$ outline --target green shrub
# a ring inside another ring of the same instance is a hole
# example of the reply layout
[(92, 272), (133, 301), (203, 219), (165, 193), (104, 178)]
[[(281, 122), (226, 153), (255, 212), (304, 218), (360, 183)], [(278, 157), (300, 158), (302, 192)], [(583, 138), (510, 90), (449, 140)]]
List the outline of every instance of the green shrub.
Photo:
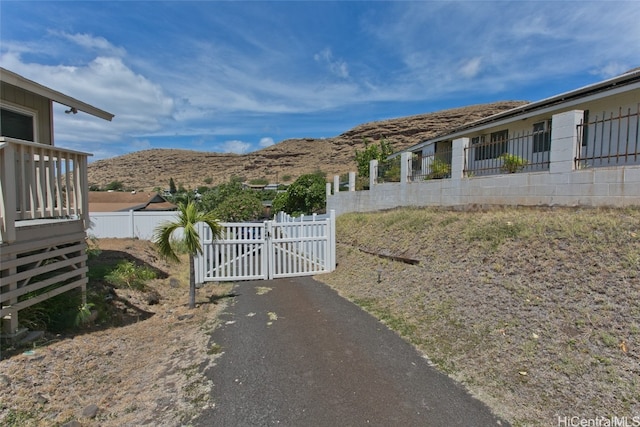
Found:
[(77, 290), (75, 290), (58, 295), (26, 308), (20, 311), (19, 319), (20, 325), (31, 330), (45, 330), (54, 333), (60, 333), (71, 329), (75, 326), (76, 316), (78, 308), (81, 304), (81, 293)]
[(499, 157), (503, 163), (501, 167), (501, 170), (506, 173), (515, 173), (521, 170), (528, 164), (527, 160), (519, 156), (512, 154), (508, 153), (504, 153)]
[(89, 236), (87, 239), (87, 246), (86, 253), (89, 259), (92, 259), (97, 257), (100, 255), (101, 251), (98, 245), (98, 239), (94, 236)]
[(112, 181), (107, 185), (105, 189), (108, 191), (123, 191), (124, 189), (124, 184), (120, 181)]
[(449, 177), (451, 173), (451, 165), (443, 160), (438, 158), (434, 158), (431, 164), (429, 170), (429, 174), (424, 179), (440, 179)]
[(401, 160), (399, 156), (389, 160), (384, 160), (379, 163), (378, 168), (378, 174), (379, 172), (378, 181), (379, 183), (388, 182), (401, 182)]
[(269, 184), (269, 183), (268, 179), (264, 178), (256, 178), (258, 179), (253, 179), (249, 181), (249, 184), (252, 185), (265, 185)]
[(378, 143), (378, 145), (370, 143), (368, 139), (363, 139), (364, 150), (355, 150), (355, 161), (357, 165), (357, 170), (358, 176), (368, 179), (369, 175), (370, 161), (376, 159), (379, 163), (379, 171), (381, 165), (386, 159), (389, 156), (393, 153), (393, 148), (390, 142), (383, 138)]
[(75, 326), (79, 326), (85, 324), (90, 320), (91, 316), (91, 310), (94, 306), (94, 303), (87, 303), (79, 306), (75, 319)]
[(127, 287), (132, 289), (143, 290), (146, 282), (156, 278), (156, 273), (150, 268), (142, 266), (136, 266), (132, 261), (122, 261), (118, 263), (117, 267), (105, 276), (106, 281), (116, 287)]

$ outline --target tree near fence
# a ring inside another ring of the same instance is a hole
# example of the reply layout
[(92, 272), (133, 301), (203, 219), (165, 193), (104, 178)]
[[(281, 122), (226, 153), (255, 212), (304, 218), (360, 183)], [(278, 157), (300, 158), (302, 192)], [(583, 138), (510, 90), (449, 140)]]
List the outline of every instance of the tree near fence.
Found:
[(326, 178), (324, 173), (320, 172), (302, 175), (292, 184), (288, 188), (286, 192), (277, 194), (272, 207), (275, 212), (282, 211), (295, 216), (302, 214), (309, 214), (321, 212), (326, 208)]
[(210, 227), (213, 239), (219, 238), (222, 230), (216, 218), (212, 212), (203, 212), (199, 210), (195, 202), (192, 201), (187, 204), (181, 203), (178, 204), (178, 218), (174, 221), (166, 221), (156, 228), (153, 241), (157, 245), (160, 255), (167, 259), (178, 262), (180, 261), (172, 244), (172, 235), (175, 230), (182, 228), (184, 232), (180, 241), (185, 248), (189, 256), (189, 309), (195, 308), (195, 295), (196, 291), (195, 278), (195, 268), (194, 259), (195, 255), (202, 253), (202, 249), (199, 235), (196, 229), (196, 223), (203, 222)]
[(399, 181), (400, 169), (399, 158), (390, 162), (386, 161), (389, 155), (393, 154), (393, 148), (391, 143), (384, 138), (380, 139), (377, 144), (371, 143), (367, 138), (363, 139), (364, 149), (355, 151), (355, 159), (357, 167), (357, 173), (356, 188), (361, 189), (367, 189), (369, 186), (370, 164), (370, 160), (378, 160), (378, 164), (379, 172), (383, 172), (383, 181), (396, 181), (395, 176), (397, 175)]
[(367, 179), (369, 178), (370, 160), (378, 160), (380, 164), (385, 162), (387, 157), (394, 153), (391, 143), (384, 138), (379, 140), (378, 145), (370, 143), (367, 139), (363, 139), (364, 149), (355, 151), (355, 159), (357, 167), (358, 176)]
[(201, 209), (208, 212), (213, 212), (216, 217), (222, 221), (235, 222), (254, 221), (260, 218), (263, 212), (263, 208), (259, 192), (249, 189), (243, 188), (242, 179), (237, 177), (231, 177), (228, 183), (221, 184), (212, 189), (203, 193), (200, 202)]
[(257, 220), (263, 215), (263, 205), (257, 193), (252, 190), (244, 190), (241, 192), (225, 199), (212, 211), (216, 216), (224, 221), (233, 222), (241, 222)]

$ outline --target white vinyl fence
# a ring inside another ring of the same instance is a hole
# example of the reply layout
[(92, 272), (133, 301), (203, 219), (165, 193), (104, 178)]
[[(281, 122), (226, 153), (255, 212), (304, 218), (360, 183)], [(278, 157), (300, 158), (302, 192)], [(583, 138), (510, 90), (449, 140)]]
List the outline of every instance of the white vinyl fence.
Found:
[[(217, 239), (212, 239), (210, 229), (203, 223), (198, 224), (198, 231), (201, 237), (203, 253), (195, 258), (196, 280), (200, 284), (209, 281), (230, 281), (268, 279), (312, 275), (333, 271), (336, 265), (335, 242), (335, 212), (331, 210), (330, 214), (293, 217), (283, 213), (276, 215), (273, 221), (266, 221), (258, 223), (221, 223), (222, 235)], [(101, 238), (135, 238), (143, 240), (152, 240), (156, 228), (164, 222), (176, 220), (178, 212), (148, 212), (130, 211), (127, 212), (90, 213), (90, 228), (87, 233), (90, 237)], [(180, 238), (182, 230), (178, 228), (174, 233), (173, 238)]]
[(253, 280), (312, 275), (333, 271), (336, 265), (335, 244), (335, 211), (321, 217), (316, 215), (294, 218), (286, 215), (277, 215), (275, 220), (261, 223), (221, 223), (222, 233), (218, 239), (212, 239), (210, 229), (204, 224), (199, 224), (199, 231), (203, 247), (203, 253), (195, 258), (196, 282)]
[[(129, 211), (125, 212), (90, 212), (90, 227), (87, 231), (88, 236), (98, 238), (136, 238), (142, 240), (152, 240), (154, 230), (161, 224), (167, 221), (174, 221), (177, 217), (177, 212), (173, 211), (143, 212), (139, 211)], [(330, 214), (316, 214), (297, 217), (293, 217), (283, 212), (278, 212), (274, 218), (276, 222), (283, 223), (318, 221), (325, 220), (330, 218)], [(180, 238), (180, 233), (173, 237)], [(176, 234), (182, 231), (176, 230)]]
[[(152, 240), (155, 229), (161, 224), (167, 221), (172, 221), (177, 219), (177, 212), (173, 211), (149, 212), (129, 211), (127, 212), (90, 212), (89, 216), (90, 220), (90, 227), (87, 231), (88, 236), (98, 238), (136, 238), (142, 240)], [(173, 237), (180, 238), (179, 234)], [(175, 232), (181, 232), (181, 229)]]

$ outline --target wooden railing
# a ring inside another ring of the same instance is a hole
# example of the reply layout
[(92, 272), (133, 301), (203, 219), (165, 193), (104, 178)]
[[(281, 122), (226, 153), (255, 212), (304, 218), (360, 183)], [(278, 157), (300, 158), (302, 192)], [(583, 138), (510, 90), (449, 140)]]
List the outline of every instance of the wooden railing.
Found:
[(16, 240), (15, 223), (22, 220), (76, 218), (86, 222), (88, 211), (87, 159), (89, 154), (42, 144), (5, 137), (0, 137), (0, 243), (10, 243)]

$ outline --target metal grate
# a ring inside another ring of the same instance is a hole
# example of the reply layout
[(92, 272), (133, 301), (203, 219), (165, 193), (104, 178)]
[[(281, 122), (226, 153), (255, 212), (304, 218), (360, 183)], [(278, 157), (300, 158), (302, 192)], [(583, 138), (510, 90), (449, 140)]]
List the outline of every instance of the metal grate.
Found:
[(440, 150), (433, 154), (422, 156), (416, 156), (412, 161), (412, 168), (411, 181), (415, 181), (451, 178), (451, 173), (452, 151), (450, 147), (446, 150)]
[(640, 164), (640, 102), (635, 109), (629, 108), (625, 111), (620, 107), (617, 113), (612, 112), (608, 115), (604, 112), (600, 115), (596, 115), (592, 121), (589, 117), (589, 112), (585, 111), (584, 118), (578, 126), (578, 151), (575, 158), (576, 169), (591, 167), (600, 167), (629, 164)]
[(464, 172), (466, 176), (476, 176), (523, 172), (535, 172), (549, 169), (549, 157), (551, 142), (551, 130), (550, 121), (545, 127), (534, 127), (534, 132), (524, 132), (506, 139), (491, 140), (481, 137), (472, 138), (471, 145), (465, 149), (465, 159)]

